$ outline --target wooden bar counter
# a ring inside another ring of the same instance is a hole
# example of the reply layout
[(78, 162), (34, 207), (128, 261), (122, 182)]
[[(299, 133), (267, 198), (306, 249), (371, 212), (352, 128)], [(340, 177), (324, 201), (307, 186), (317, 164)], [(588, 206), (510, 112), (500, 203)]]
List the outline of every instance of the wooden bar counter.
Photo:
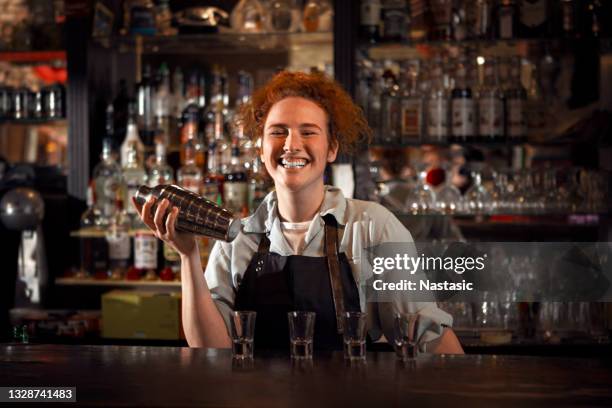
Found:
[(117, 346), (18, 345), (0, 345), (0, 386), (75, 386), (77, 403), (65, 403), (61, 406), (157, 406), (180, 407), (189, 406), (210, 407), (309, 407), (330, 406), (341, 407), (432, 406), (566, 406), (571, 405), (612, 406), (612, 359), (606, 355), (598, 359), (584, 358), (577, 359), (550, 357), (493, 356), (437, 356), (423, 354), (410, 363), (399, 362), (393, 353), (368, 353), (366, 363), (349, 363), (344, 361), (341, 353), (316, 353), (313, 362), (293, 362), (285, 353), (257, 353), (252, 363), (234, 363), (229, 350), (169, 347)]

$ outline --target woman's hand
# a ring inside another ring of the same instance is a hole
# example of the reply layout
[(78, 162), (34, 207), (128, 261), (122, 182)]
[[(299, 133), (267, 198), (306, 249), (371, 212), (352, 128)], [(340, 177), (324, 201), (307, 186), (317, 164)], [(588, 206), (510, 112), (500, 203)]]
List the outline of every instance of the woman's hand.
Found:
[[(157, 198), (151, 197), (141, 208), (133, 198), (132, 201), (144, 223), (154, 232), (156, 237), (169, 244), (182, 256), (189, 256), (198, 250), (194, 234), (176, 231), (175, 226), (179, 211), (178, 207), (172, 207), (170, 203), (167, 199), (162, 199), (157, 206), (154, 214), (152, 214), (152, 209)], [(164, 221), (164, 216), (168, 211), (168, 214)]]

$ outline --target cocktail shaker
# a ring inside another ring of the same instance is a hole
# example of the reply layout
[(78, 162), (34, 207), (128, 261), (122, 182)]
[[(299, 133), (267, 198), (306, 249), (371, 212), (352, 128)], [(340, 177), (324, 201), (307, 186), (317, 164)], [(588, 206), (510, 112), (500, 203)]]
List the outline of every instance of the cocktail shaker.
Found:
[(234, 216), (232, 212), (219, 206), (203, 197), (176, 185), (159, 185), (152, 188), (142, 184), (138, 189), (134, 197), (137, 203), (142, 205), (152, 196), (157, 199), (156, 204), (164, 198), (170, 201), (171, 205), (180, 208), (175, 228), (180, 231), (188, 232), (230, 242), (239, 234), (241, 226), (240, 219)]

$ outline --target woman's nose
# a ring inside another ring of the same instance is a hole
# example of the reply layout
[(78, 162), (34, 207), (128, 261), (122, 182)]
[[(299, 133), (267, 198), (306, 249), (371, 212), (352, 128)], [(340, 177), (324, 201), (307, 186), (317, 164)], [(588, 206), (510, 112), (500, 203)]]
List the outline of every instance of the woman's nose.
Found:
[(302, 150), (302, 141), (300, 136), (299, 133), (291, 130), (290, 129), (286, 138), (285, 137), (285, 142), (283, 148), (284, 151), (298, 151)]

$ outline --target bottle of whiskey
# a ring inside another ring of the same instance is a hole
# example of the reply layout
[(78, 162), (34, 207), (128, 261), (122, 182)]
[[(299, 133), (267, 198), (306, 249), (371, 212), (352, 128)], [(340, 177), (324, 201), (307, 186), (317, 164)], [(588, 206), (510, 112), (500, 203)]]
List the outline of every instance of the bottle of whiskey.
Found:
[(195, 158), (195, 148), (193, 144), (193, 139), (189, 139), (183, 146), (184, 156), (184, 165), (180, 167), (177, 173), (177, 180), (179, 185), (184, 188), (197, 194), (201, 194), (202, 182), (202, 174), (200, 168), (196, 165)]
[(410, 61), (404, 66), (403, 75), (403, 84), (400, 99), (400, 124), (401, 142), (406, 143), (417, 142), (421, 140), (423, 135), (423, 107), (424, 103), (422, 95), (419, 89), (419, 60)]
[(248, 192), (247, 173), (245, 168), (241, 163), (239, 142), (236, 137), (232, 143), (230, 164), (226, 169), (224, 175), (223, 194), (225, 207), (236, 214), (248, 215)]
[(475, 137), (475, 105), (472, 90), (469, 84), (468, 75), (468, 68), (466, 59), (462, 58), (457, 65), (455, 75), (455, 85), (451, 92), (451, 141), (458, 142), (464, 142), (471, 140)]
[(521, 61), (519, 57), (514, 57), (511, 62), (509, 80), (509, 85), (505, 92), (507, 118), (506, 123), (506, 133), (508, 138), (512, 141), (525, 141), (527, 137), (527, 128), (526, 111), (527, 91), (523, 86), (521, 80)]
[(479, 125), (478, 129), (479, 139), (486, 142), (493, 141), (500, 141), (504, 135), (504, 95), (499, 83), (497, 61), (495, 58), (486, 58), (484, 65), (484, 80), (483, 85), (479, 91), (478, 109), (479, 117)]

